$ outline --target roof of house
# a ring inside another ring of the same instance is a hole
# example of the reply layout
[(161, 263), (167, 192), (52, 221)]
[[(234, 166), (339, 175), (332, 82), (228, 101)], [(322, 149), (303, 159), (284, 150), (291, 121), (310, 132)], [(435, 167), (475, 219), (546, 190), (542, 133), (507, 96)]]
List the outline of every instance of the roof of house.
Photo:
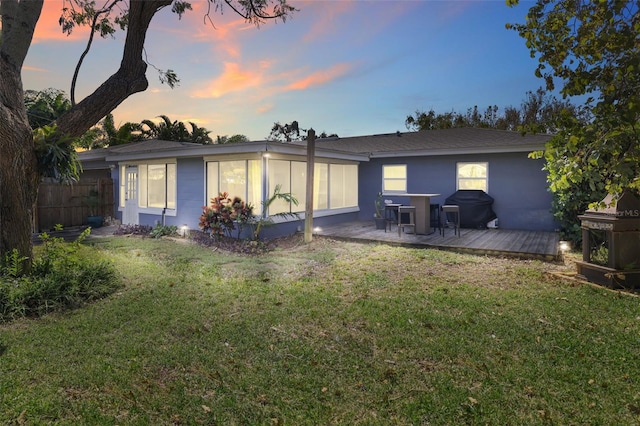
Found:
[(546, 134), (531, 134), (523, 135), (519, 132), (492, 129), (472, 128), (455, 128), (449, 129), (421, 131), (415, 132), (403, 132), (366, 136), (318, 139), (316, 146), (335, 150), (355, 153), (368, 154), (371, 158), (380, 157), (388, 157), (488, 153), (523, 152), (529, 152), (542, 149), (551, 136)]
[[(316, 155), (331, 158), (339, 158), (356, 161), (367, 161), (371, 158), (492, 153), (529, 152), (543, 149), (550, 135), (523, 135), (518, 132), (490, 129), (469, 128), (450, 129), (409, 132), (399, 132), (386, 134), (340, 138), (325, 138), (316, 140)], [(99, 163), (170, 157), (174, 156), (187, 157), (264, 152), (275, 152), (284, 154), (305, 155), (306, 149), (306, 141), (287, 143), (268, 141), (258, 141), (217, 145), (205, 145), (183, 142), (156, 140), (138, 142), (82, 152), (78, 155), (85, 165), (93, 161), (97, 168)]]

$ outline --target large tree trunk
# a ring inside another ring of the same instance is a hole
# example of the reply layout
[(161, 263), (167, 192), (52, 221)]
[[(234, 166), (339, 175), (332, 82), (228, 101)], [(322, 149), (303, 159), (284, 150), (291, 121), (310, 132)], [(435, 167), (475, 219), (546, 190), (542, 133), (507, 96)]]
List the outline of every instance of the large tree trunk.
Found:
[(27, 258), (25, 268), (30, 269), (32, 250), (32, 227), (33, 207), (37, 198), (37, 190), (41, 178), (37, 168), (37, 161), (31, 129), (29, 125), (24, 104), (21, 69), (32, 39), (34, 29), (41, 12), (43, 1), (26, 1), (4, 0), (0, 3), (2, 19), (2, 38), (0, 42), (0, 255), (4, 261), (4, 255), (14, 249), (22, 256)]

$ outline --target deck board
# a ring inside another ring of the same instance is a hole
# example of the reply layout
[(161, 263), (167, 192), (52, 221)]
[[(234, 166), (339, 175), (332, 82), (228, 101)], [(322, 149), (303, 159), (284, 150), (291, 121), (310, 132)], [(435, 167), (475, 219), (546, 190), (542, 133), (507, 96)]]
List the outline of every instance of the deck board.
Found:
[(547, 260), (559, 260), (559, 234), (554, 232), (545, 232), (495, 229), (461, 229), (460, 237), (454, 234), (453, 229), (446, 229), (444, 237), (437, 230), (431, 235), (419, 235), (404, 233), (399, 238), (396, 226), (392, 226), (391, 231), (377, 230), (373, 221), (356, 221), (326, 226), (315, 231), (315, 235), (335, 238), (375, 242), (381, 242), (418, 247), (443, 249), (481, 254), (500, 255), (524, 258), (537, 258)]

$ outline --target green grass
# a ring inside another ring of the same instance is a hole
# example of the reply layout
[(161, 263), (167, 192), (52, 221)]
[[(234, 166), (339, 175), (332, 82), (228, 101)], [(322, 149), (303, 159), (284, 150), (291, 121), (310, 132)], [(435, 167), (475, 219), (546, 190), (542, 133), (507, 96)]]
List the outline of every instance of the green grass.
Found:
[(174, 424), (275, 425), (361, 424), (366, 425), (439, 425), (640, 424), (640, 299), (601, 288), (561, 281), (546, 273), (565, 267), (547, 263), (480, 257), (427, 250), (316, 240), (309, 246), (300, 245), (256, 257), (234, 255), (168, 240), (115, 237), (91, 242), (117, 265), (125, 286), (110, 297), (72, 311), (0, 325), (0, 424), (43, 424), (170, 425)]

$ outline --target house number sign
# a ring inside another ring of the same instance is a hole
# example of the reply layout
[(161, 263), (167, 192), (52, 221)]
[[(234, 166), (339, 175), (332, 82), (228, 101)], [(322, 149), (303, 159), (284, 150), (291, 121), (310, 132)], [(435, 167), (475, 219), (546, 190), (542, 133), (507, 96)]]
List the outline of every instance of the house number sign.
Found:
[(613, 229), (613, 224), (609, 223), (595, 222), (587, 220), (583, 220), (582, 222), (582, 226), (591, 229), (603, 230), (612, 231)]

